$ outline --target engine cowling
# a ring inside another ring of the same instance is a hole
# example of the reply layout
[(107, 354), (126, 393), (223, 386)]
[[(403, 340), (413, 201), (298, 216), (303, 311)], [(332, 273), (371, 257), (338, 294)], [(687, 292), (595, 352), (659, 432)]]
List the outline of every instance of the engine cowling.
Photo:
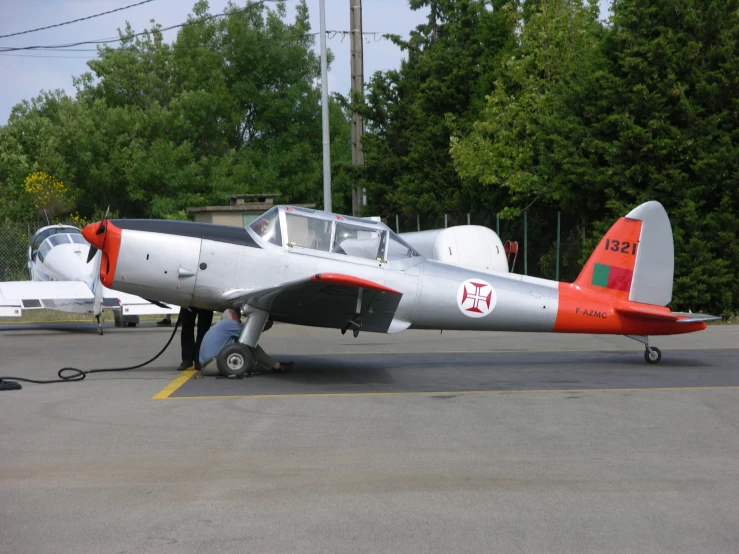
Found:
[(469, 225), (417, 232), (401, 233), (402, 237), (428, 259), (480, 271), (491, 273), (509, 273), (507, 258), (502, 242), (495, 232), (488, 228), (481, 226)]

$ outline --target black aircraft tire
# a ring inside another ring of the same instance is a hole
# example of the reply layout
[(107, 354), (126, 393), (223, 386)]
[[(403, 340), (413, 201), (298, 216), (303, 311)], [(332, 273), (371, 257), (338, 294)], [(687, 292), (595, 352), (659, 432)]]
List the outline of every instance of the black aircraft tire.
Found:
[(660, 362), (661, 358), (661, 351), (655, 347), (651, 347), (645, 350), (644, 356), (647, 363), (652, 364), (656, 364)]
[(254, 370), (256, 363), (253, 353), (249, 347), (240, 343), (233, 343), (225, 346), (217, 356), (217, 366), (220, 374), (225, 377), (230, 377), (241, 378), (250, 373)]

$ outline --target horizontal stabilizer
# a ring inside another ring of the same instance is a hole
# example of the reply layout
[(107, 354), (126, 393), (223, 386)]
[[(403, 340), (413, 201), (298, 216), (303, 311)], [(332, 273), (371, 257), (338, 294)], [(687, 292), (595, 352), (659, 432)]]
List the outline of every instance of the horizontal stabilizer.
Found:
[(716, 316), (705, 314), (677, 312), (672, 313), (677, 316), (684, 319), (678, 319), (678, 323), (691, 323), (703, 321), (713, 321), (721, 319), (719, 316)]
[(637, 319), (657, 321), (665, 321), (683, 323), (692, 323), (704, 321), (710, 321), (720, 319), (720, 317), (703, 314), (698, 314), (679, 312), (672, 312), (665, 308), (662, 309), (648, 305), (644, 305), (624, 304), (615, 308), (621, 315)]

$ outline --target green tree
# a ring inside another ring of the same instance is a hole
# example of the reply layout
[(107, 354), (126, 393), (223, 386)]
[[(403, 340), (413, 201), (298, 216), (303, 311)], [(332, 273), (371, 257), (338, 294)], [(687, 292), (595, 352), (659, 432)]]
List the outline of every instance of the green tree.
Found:
[(428, 22), (416, 28), (407, 41), (396, 36), (391, 39), (404, 50), (407, 56), (400, 69), (375, 74), (369, 84), (364, 114), (368, 121), (368, 132), (364, 144), (366, 155), (362, 182), (368, 189), (373, 212), (440, 213), (468, 208), (474, 204), (474, 195), (465, 194), (451, 160), (448, 146), (452, 128), (448, 115), (456, 116), (454, 124), (463, 128), (474, 119), (490, 87), (500, 53), (512, 42), (513, 33), (505, 8), (507, 1), (463, 0), (411, 0), (412, 9), (429, 8)]
[[(164, 42), (158, 24), (139, 37), (129, 25), (122, 32), (118, 48), (100, 47), (98, 58), (87, 63), (92, 71), (76, 78), (76, 99), (49, 95), (17, 107), (10, 121), (0, 132), (9, 139), (0, 150), (1, 176), (11, 188), (21, 185), (29, 170), (44, 170), (64, 181), (81, 215), (89, 217), (111, 205), (120, 216), (155, 217), (186, 217), (186, 206), (223, 203), (227, 194), (280, 191), (285, 202), (319, 202), (322, 196), (320, 94), (317, 84), (320, 64), (314, 52), (306, 2), (302, 0), (297, 6), (293, 22), (288, 22), (284, 2), (272, 9), (263, 5), (229, 6), (227, 15), (211, 17), (206, 1), (200, 1), (172, 44)], [(334, 99), (330, 111), (337, 165), (348, 155), (348, 119)]]
[(687, 0), (680, 2), (659, 0), (647, 3), (623, 0), (614, 2), (612, 24), (603, 48), (609, 61), (609, 73), (602, 78), (603, 102), (595, 135), (604, 148), (600, 187), (605, 193), (605, 214), (611, 218), (643, 200), (656, 199), (665, 206), (672, 221), (676, 253), (676, 277), (673, 303), (676, 307), (724, 313), (736, 312), (739, 302), (739, 246), (737, 240), (739, 224), (739, 105), (736, 92), (739, 86), (739, 3), (735, 0)]
[(518, 47), (503, 61), (505, 67), (470, 133), (452, 138), (451, 153), (458, 173), (473, 190), (478, 190), (483, 201), (497, 200), (503, 195), (508, 208), (502, 214), (512, 216), (538, 202), (568, 210), (580, 208), (579, 196), (587, 185), (583, 185), (583, 165), (587, 167), (589, 154), (582, 146), (589, 132), (578, 112), (587, 93), (585, 86), (598, 67), (601, 28), (595, 2), (585, 6), (580, 0), (541, 0), (535, 3), (528, 3), (511, 13), (519, 31)]

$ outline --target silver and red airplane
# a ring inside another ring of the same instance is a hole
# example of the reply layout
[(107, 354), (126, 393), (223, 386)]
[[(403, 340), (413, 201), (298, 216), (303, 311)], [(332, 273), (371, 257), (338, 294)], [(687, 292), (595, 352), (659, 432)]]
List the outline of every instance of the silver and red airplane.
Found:
[[(293, 324), (350, 330), (356, 335), (360, 332), (395, 333), (408, 329), (516, 331), (626, 335), (645, 344), (645, 361), (656, 364), (662, 357), (659, 349), (649, 345), (649, 336), (688, 333), (703, 330), (712, 316), (675, 312), (665, 307), (672, 300), (673, 242), (670, 222), (662, 205), (653, 201), (642, 204), (617, 221), (600, 242), (575, 282), (571, 284), (507, 273), (501, 266), (481, 270), (453, 264), (456, 241), (449, 241), (447, 263), (429, 259), (383, 223), (291, 206), (276, 206), (245, 228), (178, 221), (107, 219), (86, 226), (82, 235), (102, 253), (100, 277), (105, 286), (165, 303), (221, 311), (230, 307), (238, 310), (247, 318), (238, 342), (226, 346), (217, 357), (219, 371), (225, 376), (241, 376), (255, 368), (253, 352), (268, 319)], [(488, 247), (500, 249), (498, 236)]]
[(138, 316), (148, 314), (169, 314), (178, 313), (179, 307), (152, 303), (137, 296), (111, 290), (100, 283), (99, 265), (102, 255), (93, 255), (88, 258), (91, 246), (82, 236), (80, 229), (69, 225), (46, 225), (36, 231), (29, 244), (27, 262), (31, 280), (25, 281), (0, 281), (0, 316), (20, 317), (25, 309), (49, 309), (66, 312), (92, 315), (96, 318), (99, 334), (103, 333), (100, 317), (104, 309), (111, 309), (117, 322), (133, 326), (138, 322)]

